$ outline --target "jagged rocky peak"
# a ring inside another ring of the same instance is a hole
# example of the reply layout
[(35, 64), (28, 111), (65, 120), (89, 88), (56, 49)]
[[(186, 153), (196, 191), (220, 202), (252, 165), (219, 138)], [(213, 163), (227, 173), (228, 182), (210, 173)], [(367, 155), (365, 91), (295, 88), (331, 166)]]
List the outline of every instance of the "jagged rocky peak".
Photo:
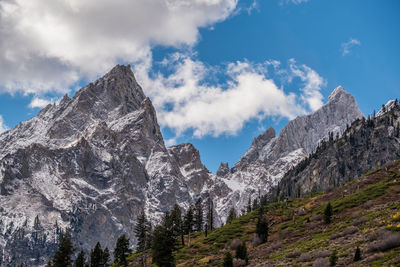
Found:
[(347, 94), (348, 95), (349, 95), (344, 88), (340, 85), (334, 89), (328, 98), (329, 102), (332, 101), (339, 100), (342, 96)]
[(228, 162), (221, 162), (219, 167), (216, 173), (217, 176), (223, 177), (227, 176), (230, 172), (229, 166)]
[(397, 102), (398, 102), (397, 99), (395, 100), (390, 100), (384, 105), (382, 105), (382, 107), (378, 112), (376, 115), (377, 116), (381, 116), (388, 112), (395, 107)]
[(138, 84), (131, 69), (130, 65), (125, 66), (123, 65), (117, 65), (109, 72), (94, 82), (79, 90), (75, 96), (74, 99), (78, 100), (78, 105), (84, 109), (98, 108), (100, 106), (104, 109), (110, 111), (118, 107), (119, 107), (120, 116), (126, 114), (139, 108), (141, 103), (146, 97), (142, 89)]
[(275, 137), (276, 133), (274, 128), (273, 127), (269, 127), (265, 132), (254, 139), (252, 143), (252, 146), (261, 147), (265, 146), (267, 144)]
[(199, 151), (195, 148), (193, 144), (189, 143), (186, 143), (177, 145), (169, 147), (168, 146), (168, 151), (171, 156), (177, 161), (179, 166), (184, 168), (187, 172), (190, 169), (201, 169), (205, 168), (201, 161)]

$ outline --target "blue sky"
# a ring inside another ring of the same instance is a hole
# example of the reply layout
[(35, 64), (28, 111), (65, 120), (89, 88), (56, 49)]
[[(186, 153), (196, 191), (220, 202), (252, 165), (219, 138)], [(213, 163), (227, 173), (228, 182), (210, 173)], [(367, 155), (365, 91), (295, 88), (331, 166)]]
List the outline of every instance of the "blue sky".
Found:
[[(282, 0), (198, 0), (192, 8), (184, 5), (186, 0), (170, 0), (167, 5), (160, 5), (164, 0), (154, 0), (155, 5), (149, 7), (148, 1), (140, 0), (132, 7), (124, 0), (119, 0), (112, 8), (95, 1), (82, 8), (77, 0), (73, 13), (68, 11), (69, 6), (48, 4), (48, 9), (9, 0), (0, 3), (0, 12), (10, 16), (0, 16), (0, 23), (12, 26), (0, 31), (0, 84), (0, 129), (11, 127), (34, 116), (46, 102), (56, 101), (65, 93), (72, 95), (80, 87), (104, 73), (116, 63), (131, 63), (138, 79), (156, 107), (164, 136), (169, 144), (191, 142), (199, 149), (204, 164), (214, 173), (221, 161), (228, 161), (231, 167), (249, 147), (253, 138), (272, 125), (278, 132), (293, 117), (310, 112), (326, 101), (331, 91), (340, 84), (353, 94), (364, 114), (370, 114), (390, 99), (399, 98), (400, 88), (400, 2), (395, 0), (376, 1)], [(46, 13), (47, 17), (54, 15), (55, 19), (38, 23), (36, 15), (29, 18), (26, 14)], [(102, 25), (105, 10), (110, 18)], [(136, 14), (147, 13), (149, 18)]]

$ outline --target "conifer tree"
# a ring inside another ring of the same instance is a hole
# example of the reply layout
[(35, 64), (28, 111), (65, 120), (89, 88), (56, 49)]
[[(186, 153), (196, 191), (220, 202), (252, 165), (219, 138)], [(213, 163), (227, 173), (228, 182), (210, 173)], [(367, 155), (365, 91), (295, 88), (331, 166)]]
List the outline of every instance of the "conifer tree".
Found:
[(72, 258), (71, 258), (73, 254), (75, 249), (74, 248), (71, 239), (69, 235), (65, 234), (66, 235), (63, 235), (60, 241), (58, 249), (55, 254), (53, 259), (53, 263), (52, 266), (55, 267), (67, 267), (72, 266), (73, 262)]
[(137, 220), (138, 220), (134, 230), (137, 241), (136, 251), (138, 252), (142, 252), (148, 248), (149, 246), (148, 242), (149, 240), (148, 236), (149, 234), (150, 228), (150, 224), (146, 217), (144, 210), (142, 210)]
[(248, 257), (246, 243), (243, 241), (236, 249), (236, 258), (240, 259), (245, 260), (246, 264), (248, 263)]
[(330, 224), (332, 219), (333, 212), (331, 203), (329, 202), (326, 207), (324, 211), (324, 219), (326, 224)]
[(226, 222), (226, 224), (232, 223), (231, 222), (235, 219), (236, 219), (237, 216), (235, 208), (232, 207), (229, 212)]
[(223, 262), (223, 267), (233, 267), (233, 258), (230, 252), (228, 250), (225, 254), (225, 256)]
[(263, 207), (261, 207), (259, 211), (259, 215), (257, 219), (256, 229), (256, 233), (262, 243), (263, 243), (267, 242), (269, 233), (268, 222), (263, 213)]
[(175, 242), (182, 236), (182, 223), (183, 225), (182, 217), (182, 213), (180, 208), (178, 204), (175, 204), (173, 209), (170, 215), (172, 224), (172, 231)]
[(103, 252), (102, 258), (102, 262), (103, 266), (107, 266), (109, 265), (110, 257), (110, 253), (108, 247), (106, 247)]
[(126, 257), (131, 253), (131, 250), (129, 248), (129, 239), (123, 234), (118, 238), (114, 252), (114, 263), (118, 264), (123, 265), (126, 267), (127, 265)]
[(330, 266), (333, 267), (331, 266), (336, 266), (338, 258), (336, 249), (335, 252), (334, 250), (330, 256), (329, 260), (330, 262)]
[(74, 264), (75, 267), (85, 267), (85, 261), (86, 263), (85, 254), (83, 250), (81, 250), (77, 256), (77, 257)]
[(152, 257), (153, 261), (157, 266), (164, 267), (170, 267), (175, 266), (173, 257), (172, 253), (174, 249), (175, 241), (173, 233), (172, 226), (170, 222), (170, 216), (168, 212), (167, 212), (164, 218), (163, 224), (155, 227), (153, 234), (152, 247)]
[(207, 223), (208, 229), (212, 231), (214, 228), (214, 216), (213, 209), (214, 211), (213, 202), (210, 196), (208, 199), (207, 219)]
[(184, 222), (185, 234), (188, 234), (192, 232), (193, 230), (193, 221), (194, 219), (193, 208), (194, 207), (190, 206), (185, 216), (184, 217)]
[(252, 211), (253, 210), (255, 210), (259, 207), (258, 200), (256, 197), (253, 201)]
[(251, 202), (251, 197), (249, 197), (248, 202), (247, 209), (247, 213), (251, 212), (252, 211)]
[(354, 262), (362, 260), (361, 259), (361, 252), (359, 247), (357, 247), (355, 253), (354, 258)]
[(196, 231), (202, 231), (203, 221), (203, 216), (202, 199), (200, 198), (196, 201), (195, 205), (194, 216), (194, 223)]
[(99, 242), (98, 241), (93, 250), (91, 251), (90, 256), (90, 266), (93, 267), (102, 267), (103, 259), (103, 251)]

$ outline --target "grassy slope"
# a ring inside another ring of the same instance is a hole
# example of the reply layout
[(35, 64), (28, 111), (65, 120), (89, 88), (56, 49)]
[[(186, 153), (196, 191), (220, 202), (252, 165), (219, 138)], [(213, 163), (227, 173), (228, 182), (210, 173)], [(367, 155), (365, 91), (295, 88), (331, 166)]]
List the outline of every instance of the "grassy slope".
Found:
[[(339, 258), (337, 266), (400, 266), (400, 247), (389, 249), (385, 251), (370, 252), (370, 246), (375, 242), (380, 242), (385, 233), (391, 235), (400, 234), (400, 217), (392, 218), (400, 209), (400, 161), (396, 161), (382, 169), (377, 170), (334, 190), (312, 197), (296, 199), (270, 204), (267, 208), (267, 216), (270, 223), (270, 237), (267, 243), (253, 248), (251, 241), (254, 236), (257, 211), (254, 211), (235, 220), (231, 223), (215, 230), (206, 237), (201, 232), (192, 236), (191, 247), (183, 247), (178, 250), (175, 255), (177, 266), (221, 266), (222, 259), (224, 252), (233, 239), (237, 238), (247, 241), (249, 256), (249, 266), (301, 266), (312, 266), (318, 255), (328, 255), (336, 249)], [(333, 222), (329, 225), (324, 224), (322, 214), (325, 206), (328, 202), (332, 203), (334, 211)], [(354, 253), (358, 245), (362, 252), (362, 261), (354, 265), (353, 261)], [(131, 255), (132, 266), (137, 255)]]

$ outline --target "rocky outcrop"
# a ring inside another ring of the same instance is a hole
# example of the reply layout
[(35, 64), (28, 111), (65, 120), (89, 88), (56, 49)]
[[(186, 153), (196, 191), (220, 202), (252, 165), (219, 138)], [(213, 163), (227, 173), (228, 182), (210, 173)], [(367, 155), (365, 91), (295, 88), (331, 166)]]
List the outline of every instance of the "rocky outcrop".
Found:
[(308, 193), (327, 190), (340, 185), (357, 178), (363, 174), (368, 172), (385, 164), (400, 158), (400, 107), (397, 103), (392, 103), (391, 108), (375, 117), (366, 119), (356, 120), (344, 133), (342, 137), (335, 140), (333, 138), (321, 144), (315, 153), (312, 154), (304, 160), (297, 166), (287, 173), (273, 192), (272, 197), (280, 199), (307, 194)]
[(343, 87), (339, 86), (332, 93), (329, 97), (328, 103), (323, 106), (318, 110), (308, 115), (298, 117), (288, 123), (281, 131), (276, 138), (274, 128), (269, 128), (265, 133), (254, 139), (252, 145), (242, 158), (238, 161), (230, 171), (229, 175), (223, 177), (231, 192), (227, 195), (224, 203), (228, 203), (225, 207), (221, 207), (221, 216), (224, 218), (231, 207), (235, 207), (238, 211), (242, 210), (247, 204), (249, 198), (254, 198), (265, 194), (281, 180), (285, 173), (295, 166), (315, 150), (319, 143), (323, 140), (329, 138), (329, 135), (340, 135), (354, 120), (365, 117), (360, 111), (355, 101), (353, 96), (346, 92)]

